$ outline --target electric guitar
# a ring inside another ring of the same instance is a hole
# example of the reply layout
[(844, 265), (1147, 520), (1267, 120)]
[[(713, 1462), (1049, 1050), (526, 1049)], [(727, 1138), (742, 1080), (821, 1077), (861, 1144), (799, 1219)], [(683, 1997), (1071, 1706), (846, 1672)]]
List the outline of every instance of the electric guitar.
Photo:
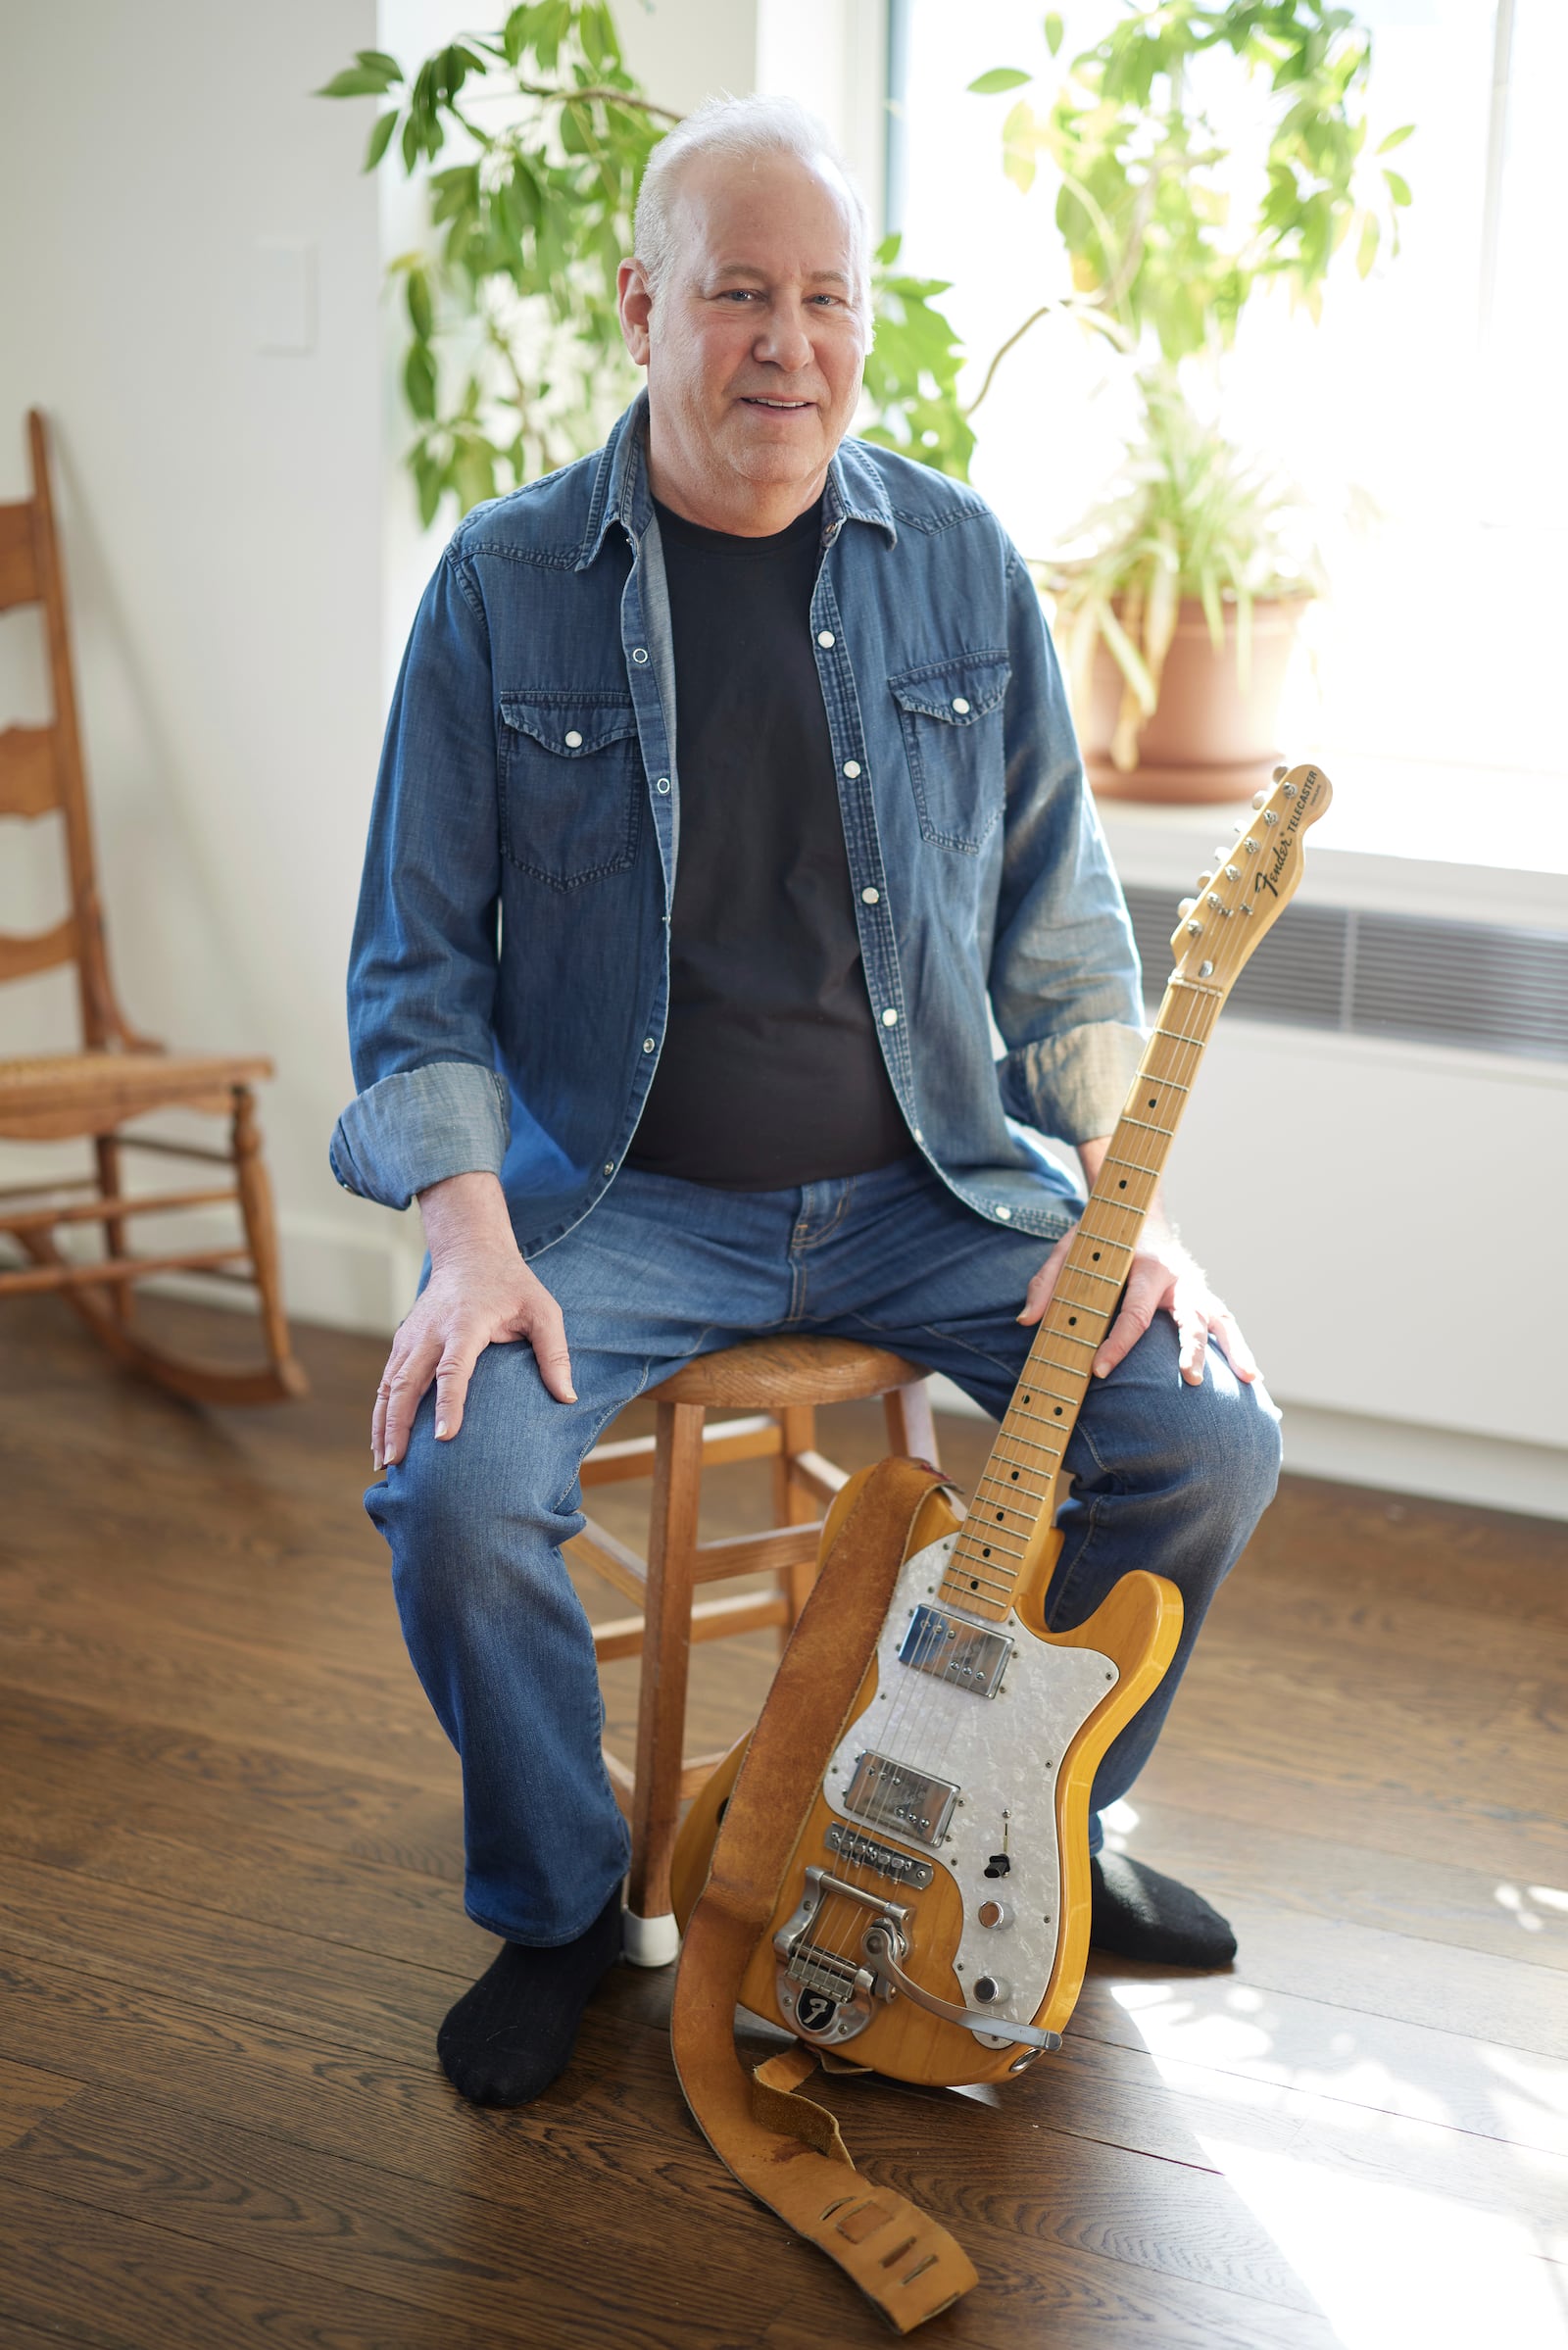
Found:
[[(909, 2082), (970, 2084), (1018, 2073), (1058, 2042), (1082, 1983), (1089, 1934), (1088, 1800), (1096, 1767), (1111, 1741), (1158, 1683), (1179, 1639), (1182, 1606), (1174, 1587), (1152, 1571), (1128, 1574), (1086, 1624), (1065, 1633), (1048, 1631), (1042, 1607), (1061, 1540), (1054, 1527), (1066, 1450), (1097, 1352), (1117, 1310), (1140, 1231), (1217, 1018), (1242, 966), (1291, 900), (1300, 877), (1302, 837), (1332, 797), (1321, 769), (1285, 769), (1181, 911), (1172, 946), (1176, 964), (1137, 1075), (967, 1514), (934, 1490), (915, 1510), (896, 1586), (847, 1721), (821, 1764), (771, 1914), (744, 1971), (739, 2002), (813, 2049)], [(675, 1907), (683, 1932), (708, 1877), (715, 1834), (744, 1758), (744, 1740), (700, 1793), (680, 1835), (674, 1870)], [(852, 1514), (869, 1470), (839, 1493), (823, 1531), (825, 1560)]]

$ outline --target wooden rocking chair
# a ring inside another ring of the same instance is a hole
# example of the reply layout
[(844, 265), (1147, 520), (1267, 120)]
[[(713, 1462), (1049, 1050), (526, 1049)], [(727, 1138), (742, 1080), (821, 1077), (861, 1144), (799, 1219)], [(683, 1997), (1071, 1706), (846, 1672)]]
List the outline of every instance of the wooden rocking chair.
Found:
[[(27, 501), (0, 506), (0, 612), (29, 603), (42, 606), (53, 690), (53, 722), (0, 731), (0, 816), (35, 818), (56, 810), (63, 816), (72, 904), (66, 919), (39, 934), (0, 936), (0, 982), (74, 963), (80, 1003), (83, 1049), (59, 1055), (0, 1058), (0, 1141), (91, 1141), (97, 1172), (81, 1178), (0, 1190), (0, 1233), (19, 1245), (24, 1262), (0, 1265), (0, 1297), (58, 1290), (119, 1360), (194, 1401), (242, 1404), (302, 1395), (308, 1383), (293, 1354), (281, 1301), (273, 1210), (255, 1116), (252, 1084), (272, 1074), (266, 1057), (170, 1053), (133, 1031), (120, 1009), (109, 973), (75, 706), (63, 575), (52, 512), (44, 419), (34, 411), (28, 416), (33, 491)], [(172, 1271), (244, 1281), (258, 1292), (267, 1363), (249, 1371), (176, 1357), (154, 1346), (134, 1329), (132, 1284)], [(133, 1255), (124, 1245), (128, 1220), (222, 1203), (239, 1206), (244, 1244)], [(120, 1162), (127, 1150), (221, 1165), (231, 1180), (194, 1190), (126, 1195)], [(230, 1131), (227, 1151), (122, 1131), (128, 1121), (167, 1108), (227, 1116)], [(71, 1257), (59, 1244), (63, 1230), (101, 1227), (105, 1252), (88, 1262)]]

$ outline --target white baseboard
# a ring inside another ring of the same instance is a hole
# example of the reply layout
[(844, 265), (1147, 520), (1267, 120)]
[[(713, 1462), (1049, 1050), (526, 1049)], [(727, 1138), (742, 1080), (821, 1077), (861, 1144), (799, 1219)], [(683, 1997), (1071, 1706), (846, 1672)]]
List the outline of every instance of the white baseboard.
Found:
[(1470, 1432), (1436, 1428), (1283, 1401), (1284, 1466), (1293, 1473), (1568, 1521), (1568, 1448), (1508, 1441)]
[[(1568, 1449), (1503, 1441), (1495, 1438), (1282, 1401), (1285, 1468), (1292, 1473), (1433, 1498), (1568, 1520)], [(932, 1401), (935, 1411), (981, 1419), (988, 1416), (949, 1379), (932, 1380)]]

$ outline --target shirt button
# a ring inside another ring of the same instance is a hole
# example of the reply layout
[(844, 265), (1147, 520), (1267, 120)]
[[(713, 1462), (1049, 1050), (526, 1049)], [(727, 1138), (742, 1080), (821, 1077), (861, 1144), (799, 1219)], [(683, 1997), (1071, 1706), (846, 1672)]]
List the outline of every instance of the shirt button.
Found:
[(899, 1020), (899, 1013), (895, 1007), (887, 1007), (881, 1015), (883, 1025), (889, 1028), (896, 1026)]
[(1010, 1220), (1011, 1209), (1004, 1205), (1000, 1205), (995, 1212), (1000, 1220)]
[(964, 698), (960, 696), (953, 699), (952, 708), (956, 714), (967, 714), (970, 710), (970, 703)]
[(655, 1050), (655, 1040), (651, 1038), (645, 1038), (642, 1049), (645, 1054), (651, 1054)]
[(657, 781), (657, 791), (662, 794), (667, 794), (670, 790), (670, 781), (668, 777), (659, 777)]
[(916, 1128), (911, 1130), (913, 1139), (917, 1145), (923, 1146), (925, 1140), (922, 1130)]
[(581, 746), (583, 738), (580, 732), (575, 730), (569, 730), (564, 737), (565, 745), (569, 748), (574, 749)]
[(816, 639), (817, 644), (824, 649), (831, 649), (835, 646), (836, 640), (834, 633), (825, 629), (818, 632)]
[(874, 906), (880, 902), (880, 892), (874, 887), (865, 887), (860, 894), (862, 903), (868, 906)]
[(613, 1162), (606, 1162), (602, 1171), (606, 1177), (612, 1177), (614, 1171)]
[(846, 777), (852, 779), (858, 778), (861, 772), (860, 764), (852, 759), (844, 763), (843, 772)]
[(630, 657), (633, 663), (637, 665), (646, 665), (649, 657), (645, 648), (638, 647), (633, 649)]

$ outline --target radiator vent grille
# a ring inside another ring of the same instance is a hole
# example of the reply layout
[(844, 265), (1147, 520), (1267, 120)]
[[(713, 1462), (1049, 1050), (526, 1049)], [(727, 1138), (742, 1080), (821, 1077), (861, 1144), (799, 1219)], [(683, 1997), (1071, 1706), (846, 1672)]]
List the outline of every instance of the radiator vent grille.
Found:
[[(1231, 1005), (1246, 1016), (1315, 1028), (1568, 1061), (1568, 933), (1298, 905), (1289, 907), (1242, 972), (1231, 994)], [(1169, 941), (1177, 919), (1174, 900), (1161, 890), (1136, 885), (1125, 892), (1145, 974), (1145, 996), (1156, 1004), (1171, 965)]]

